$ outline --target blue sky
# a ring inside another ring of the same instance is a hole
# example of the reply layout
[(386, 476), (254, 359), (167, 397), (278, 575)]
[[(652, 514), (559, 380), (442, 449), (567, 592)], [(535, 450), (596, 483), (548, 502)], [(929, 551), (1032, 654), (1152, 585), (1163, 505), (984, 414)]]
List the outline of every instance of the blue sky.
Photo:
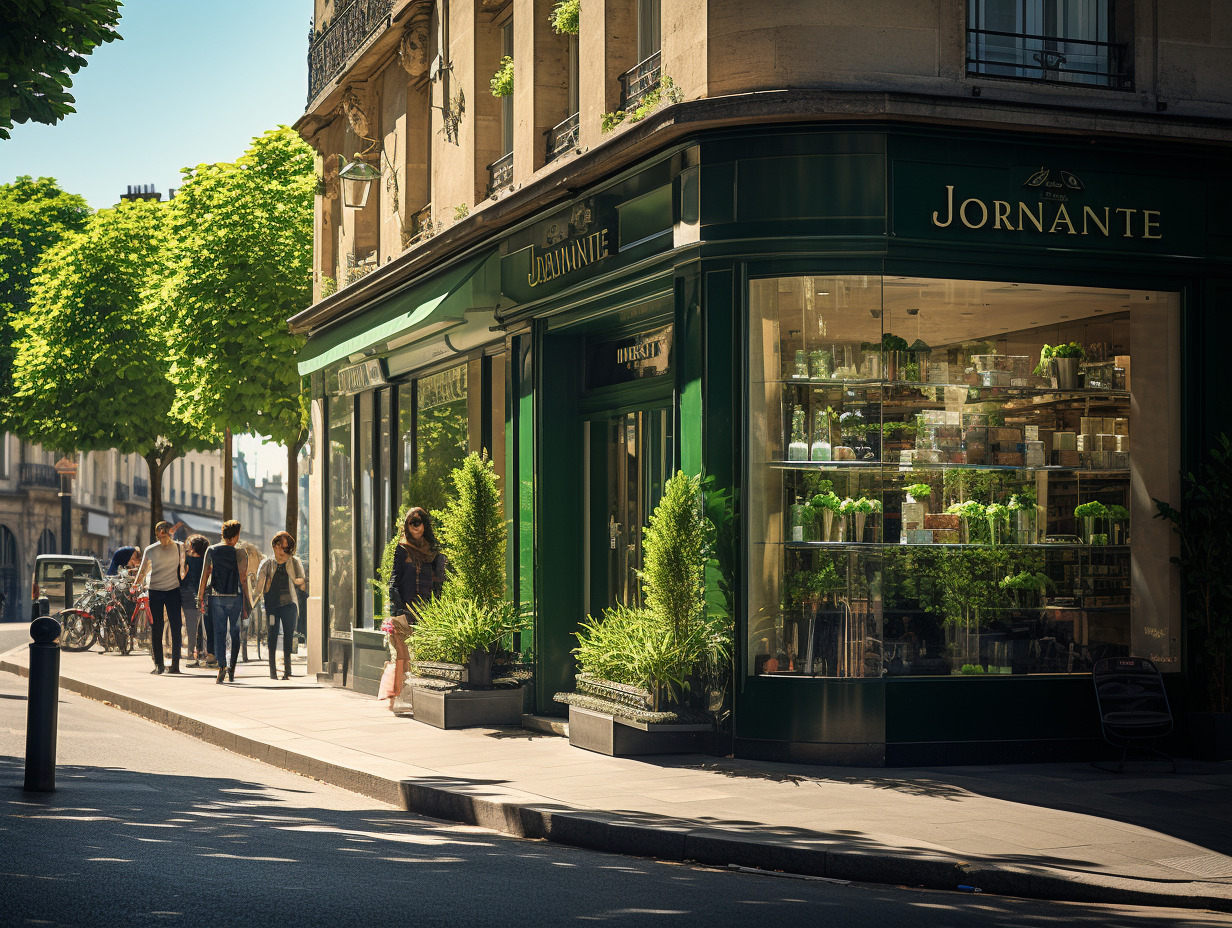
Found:
[(161, 192), (180, 185), (180, 167), (238, 159), (253, 137), (279, 124), (291, 124), (303, 113), (307, 91), (306, 59), (313, 0), (125, 0), (118, 29), (123, 39), (96, 49), (74, 80), (77, 113), (50, 127), (30, 123), (15, 125), (10, 141), (0, 141), (0, 183), (24, 174), (55, 177), (63, 189), (83, 195), (94, 209), (113, 205), (129, 185), (152, 184)]

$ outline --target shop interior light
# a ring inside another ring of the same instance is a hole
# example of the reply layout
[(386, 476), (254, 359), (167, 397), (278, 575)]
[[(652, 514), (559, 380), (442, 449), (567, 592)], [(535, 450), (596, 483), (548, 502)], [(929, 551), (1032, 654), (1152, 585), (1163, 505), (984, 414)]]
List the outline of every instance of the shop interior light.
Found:
[(374, 181), (380, 178), (381, 174), (380, 168), (359, 159), (358, 154), (355, 161), (348, 163), (339, 155), (342, 165), (338, 176), (341, 184), (343, 203), (348, 208), (361, 209), (365, 207)]

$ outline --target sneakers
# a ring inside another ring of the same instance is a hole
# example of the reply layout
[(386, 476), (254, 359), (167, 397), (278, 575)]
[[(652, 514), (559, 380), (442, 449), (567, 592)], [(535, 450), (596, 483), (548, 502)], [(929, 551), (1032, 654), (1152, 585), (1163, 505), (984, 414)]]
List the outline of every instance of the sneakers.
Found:
[(186, 666), (189, 668), (200, 668), (201, 664), (199, 660), (194, 659), (193, 661), (189, 662)]
[(234, 682), (235, 676), (235, 667), (231, 667), (226, 670), (228, 682)]

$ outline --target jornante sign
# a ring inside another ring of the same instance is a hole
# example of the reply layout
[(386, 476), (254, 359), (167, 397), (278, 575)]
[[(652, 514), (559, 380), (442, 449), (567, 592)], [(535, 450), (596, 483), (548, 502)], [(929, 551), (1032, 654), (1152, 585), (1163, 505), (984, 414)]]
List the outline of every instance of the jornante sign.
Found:
[(599, 270), (618, 249), (616, 211), (593, 197), (578, 202), (534, 226), (531, 244), (513, 251), (501, 259), (501, 286), (504, 293), (519, 302), (532, 301), (584, 279)]
[(900, 159), (893, 164), (893, 232), (896, 237), (932, 239), (945, 238), (972, 244), (981, 242), (1062, 249), (1201, 255), (1205, 246), (1204, 196), (1196, 183), (1174, 177), (1143, 176), (1098, 169), (1072, 153), (1025, 149), (1016, 152), (1011, 164), (1003, 156), (994, 159), (1001, 164), (929, 163)]
[(669, 325), (654, 330), (615, 340), (588, 340), (586, 351), (586, 389), (611, 386), (669, 373), (673, 330)]

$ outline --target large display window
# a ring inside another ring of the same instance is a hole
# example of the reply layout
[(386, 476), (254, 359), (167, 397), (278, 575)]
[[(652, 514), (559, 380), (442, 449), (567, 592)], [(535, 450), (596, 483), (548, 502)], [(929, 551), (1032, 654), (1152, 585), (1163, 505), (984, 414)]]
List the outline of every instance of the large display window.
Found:
[(1179, 299), (1171, 293), (922, 278), (834, 275), (759, 279), (750, 283), (748, 674), (847, 678), (1087, 672), (1100, 657), (1134, 654), (1180, 670), (1179, 599), (1169, 557), (1176, 542), (1154, 514), (1153, 498), (1176, 499), (1179, 479)]

